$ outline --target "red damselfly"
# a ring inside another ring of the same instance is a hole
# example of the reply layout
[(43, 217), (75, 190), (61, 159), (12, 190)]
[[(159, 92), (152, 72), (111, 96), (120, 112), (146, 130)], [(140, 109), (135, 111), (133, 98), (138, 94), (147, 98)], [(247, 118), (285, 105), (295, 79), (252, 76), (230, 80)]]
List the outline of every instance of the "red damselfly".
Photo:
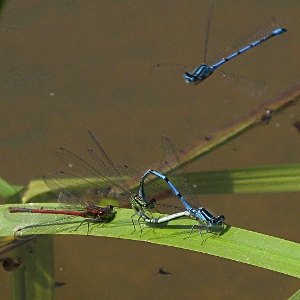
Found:
[[(51, 179), (44, 177), (44, 181), (53, 192), (58, 195), (58, 202), (61, 206), (61, 208), (57, 209), (50, 207), (46, 204), (41, 207), (40, 204), (33, 204), (21, 205), (17, 207), (10, 207), (5, 214), (5, 218), (19, 223), (19, 226), (15, 230), (16, 236), (32, 234), (47, 234), (56, 232), (62, 229), (61, 224), (67, 224), (72, 225), (71, 217), (79, 217), (84, 218), (75, 229), (76, 230), (80, 227), (82, 223), (87, 222), (88, 226), (88, 233), (90, 223), (109, 222), (114, 217), (115, 213), (111, 205), (104, 207), (88, 203), (96, 198), (99, 200), (100, 194), (102, 194), (102, 190), (86, 187), (86, 181), (71, 174), (61, 171), (54, 175)], [(81, 196), (76, 196), (68, 190), (72, 190)]]

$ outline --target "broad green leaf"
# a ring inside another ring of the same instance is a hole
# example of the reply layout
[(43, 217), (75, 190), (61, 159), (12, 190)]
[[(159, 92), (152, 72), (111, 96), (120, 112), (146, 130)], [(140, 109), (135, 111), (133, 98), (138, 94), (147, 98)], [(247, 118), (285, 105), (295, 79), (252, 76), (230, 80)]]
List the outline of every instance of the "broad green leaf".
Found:
[[(287, 164), (289, 165), (266, 166), (233, 170), (224, 170), (188, 173), (187, 176), (194, 188), (196, 193), (201, 194), (250, 193), (277, 192), (283, 192), (300, 191), (300, 164)], [(41, 178), (30, 182), (27, 190), (22, 199), (22, 203), (47, 201), (53, 195), (45, 184)]]
[(187, 175), (193, 185), (196, 193), (203, 194), (218, 194), (233, 193), (237, 194), (242, 193), (291, 192), (300, 191), (300, 164), (289, 164), (285, 165), (263, 166), (248, 168), (233, 170), (225, 170), (191, 173)]
[[(243, 229), (227, 226), (223, 232), (221, 232), (219, 237), (210, 233), (203, 233), (204, 244), (196, 229), (193, 231), (189, 239), (188, 236), (192, 225), (197, 224), (194, 220), (188, 219), (181, 219), (175, 220), (166, 224), (157, 224), (148, 226), (147, 224), (141, 223), (142, 234), (135, 216), (135, 231), (132, 222), (131, 217), (133, 213), (131, 209), (116, 208), (116, 216), (110, 223), (99, 223), (90, 225), (89, 235), (110, 237), (148, 242), (190, 250), (209, 254), (256, 266), (300, 278), (300, 245), (296, 243)], [(76, 217), (66, 220), (62, 223), (45, 224), (24, 230), (25, 234), (41, 234), (45, 233), (66, 234), (87, 234), (87, 224), (82, 224), (78, 229), (78, 225), (83, 221), (81, 217)], [(0, 229), (0, 236), (14, 235), (14, 231), (20, 224), (1, 218)], [(0, 207), (0, 215), (4, 213), (8, 206), (4, 205)], [(50, 204), (55, 208), (60, 207), (56, 204)], [(44, 204), (35, 204), (38, 208)]]

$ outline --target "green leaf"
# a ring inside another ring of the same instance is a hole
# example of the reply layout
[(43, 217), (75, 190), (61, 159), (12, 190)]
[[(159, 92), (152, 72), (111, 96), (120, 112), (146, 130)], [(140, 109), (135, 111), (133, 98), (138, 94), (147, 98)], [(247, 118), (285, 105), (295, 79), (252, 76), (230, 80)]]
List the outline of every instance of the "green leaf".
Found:
[[(249, 193), (278, 192), (291, 192), (300, 191), (300, 164), (286, 164), (288, 165), (264, 166), (232, 170), (224, 170), (188, 173), (187, 176), (194, 188), (195, 193), (202, 194)], [(38, 202), (47, 201), (51, 196), (53, 199), (53, 195), (42, 179), (37, 179), (30, 182), (27, 190), (24, 194), (22, 200), (23, 203), (32, 202)]]
[(291, 192), (300, 191), (300, 164), (288, 164), (284, 165), (263, 166), (233, 170), (225, 170), (201, 172), (186, 174), (193, 185), (197, 194), (218, 194), (233, 193), (237, 194), (242, 193), (254, 193), (277, 192)]
[(300, 290), (298, 291), (293, 295), (291, 295), (293, 296), (288, 299), (290, 300), (299, 300), (300, 298)]
[(12, 272), (11, 271), (12, 289), (12, 299), (54, 299), (54, 285), (55, 287), (54, 270), (53, 244), (51, 236), (43, 236), (30, 241), (15, 249), (12, 256), (21, 258), (21, 266)]
[[(262, 234), (238, 228), (227, 226), (223, 232), (221, 232), (219, 237), (211, 233), (203, 233), (205, 242), (203, 243), (196, 229), (193, 231), (189, 239), (188, 236), (192, 225), (197, 223), (191, 219), (181, 219), (175, 220), (166, 224), (154, 224), (149, 226), (141, 222), (142, 234), (135, 216), (135, 232), (131, 219), (133, 213), (131, 209), (116, 208), (116, 216), (111, 222), (103, 223), (91, 224), (90, 228), (89, 235), (110, 237), (149, 242), (162, 245), (175, 247), (209, 254), (256, 266), (300, 278), (300, 245), (296, 243)], [(87, 224), (82, 224), (78, 229), (78, 225), (82, 222), (82, 218), (78, 217), (74, 217), (62, 223), (57, 222), (45, 224), (41, 226), (34, 226), (25, 231), (28, 234), (40, 234), (44, 233), (67, 234), (87, 234)], [(12, 222), (4, 218), (1, 218), (0, 228), (0, 236), (12, 235), (14, 231), (20, 224)], [(0, 206), (0, 214), (7, 210), (7, 205)], [(59, 204), (50, 204), (54, 208), (59, 208)], [(44, 204), (34, 204), (39, 208)]]
[(55, 195), (51, 192), (49, 188), (44, 182), (42, 179), (34, 179), (36, 180), (31, 180), (28, 185), (28, 187), (24, 194), (22, 198), (22, 202), (24, 203), (31, 202), (47, 202), (50, 197), (54, 198)]
[(0, 177), (0, 197), (4, 199), (6, 203), (14, 203), (19, 202), (19, 194), (22, 189), (23, 191), (23, 187), (21, 186), (15, 186), (11, 185), (2, 179)]

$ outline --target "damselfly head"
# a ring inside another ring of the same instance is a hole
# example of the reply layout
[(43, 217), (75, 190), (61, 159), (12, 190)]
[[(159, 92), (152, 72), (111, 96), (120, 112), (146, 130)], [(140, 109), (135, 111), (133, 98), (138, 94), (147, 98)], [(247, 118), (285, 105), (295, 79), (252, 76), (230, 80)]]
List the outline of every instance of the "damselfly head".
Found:
[(225, 220), (225, 216), (223, 215), (221, 215), (219, 216), (215, 218), (214, 217), (213, 224), (218, 225), (223, 225), (223, 224)]
[(184, 78), (187, 84), (188, 83), (194, 85), (198, 84), (200, 82), (198, 77), (188, 72), (185, 72), (183, 75)]

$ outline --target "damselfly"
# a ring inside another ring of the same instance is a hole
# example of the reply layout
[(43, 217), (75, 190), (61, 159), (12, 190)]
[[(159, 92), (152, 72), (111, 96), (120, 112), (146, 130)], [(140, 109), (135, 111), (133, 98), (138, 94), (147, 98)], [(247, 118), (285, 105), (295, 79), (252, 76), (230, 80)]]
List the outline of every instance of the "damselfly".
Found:
[[(166, 214), (168, 210), (168, 212), (176, 210), (176, 211), (184, 209), (181, 207), (175, 206), (174, 204), (158, 202), (159, 198), (166, 200), (166, 198), (171, 198), (170, 200), (172, 201), (174, 197), (162, 186), (157, 183), (149, 179), (144, 177), (144, 175), (126, 165), (121, 165), (117, 167), (121, 170), (121, 172), (135, 180), (140, 180), (140, 185), (138, 195), (139, 199), (144, 202), (144, 207), (149, 201), (149, 193), (151, 196), (151, 202), (155, 203), (155, 207), (152, 208), (157, 212), (162, 213), (163, 210), (166, 215), (158, 217), (154, 217), (150, 216), (141, 210), (139, 214), (140, 218), (143, 218), (146, 223), (151, 223), (155, 224), (166, 223), (173, 220), (184, 217), (191, 217), (191, 214), (187, 211), (181, 211), (176, 213)], [(147, 197), (145, 191), (145, 181), (147, 186)]]
[[(40, 226), (46, 228), (46, 223), (51, 227), (56, 228), (61, 223), (67, 224), (66, 223), (70, 222), (69, 217), (81, 217), (85, 219), (76, 227), (76, 231), (83, 222), (87, 222), (89, 227), (89, 223), (105, 222), (109, 222), (113, 217), (115, 213), (111, 204), (105, 207), (89, 204), (87, 201), (89, 195), (94, 192), (87, 190), (81, 191), (80, 196), (76, 196), (69, 191), (73, 188), (70, 184), (67, 189), (63, 184), (67, 175), (69, 182), (76, 180), (76, 184), (80, 184), (81, 180), (80, 178), (72, 178), (72, 174), (66, 173), (61, 171), (55, 174), (53, 178), (49, 178), (43, 177), (44, 181), (53, 192), (58, 195), (58, 202), (61, 206), (61, 209), (48, 208), (46, 204), (41, 207), (37, 207), (37, 204), (32, 203), (22, 206), (8, 208), (8, 210), (5, 214), (5, 218), (21, 223), (20, 227), (16, 231), (17, 235), (23, 235), (24, 229), (28, 229), (27, 234), (33, 234), (34, 228), (38, 231), (42, 234), (42, 230), (37, 230)], [(79, 186), (75, 189), (79, 192)], [(22, 224), (26, 224), (23, 228)], [(55, 232), (55, 229), (54, 230), (49, 233)], [(45, 231), (46, 235), (49, 232)]]
[[(175, 194), (180, 200), (184, 206), (186, 210), (181, 217), (183, 216), (187, 216), (199, 221), (199, 232), (202, 238), (202, 233), (203, 229), (210, 231), (217, 226), (223, 226), (225, 218), (222, 214), (216, 217), (208, 210), (200, 205), (197, 197), (192, 188), (189, 184), (186, 177), (185, 172), (183, 168), (179, 166), (179, 159), (169, 139), (165, 135), (162, 140), (163, 147), (166, 153), (165, 170), (167, 172), (172, 170), (172, 174), (170, 176), (175, 185), (171, 182), (168, 177), (154, 170), (150, 169), (142, 176), (140, 181), (139, 196), (146, 201), (148, 200), (144, 191), (144, 180), (151, 174), (165, 181)], [(176, 214), (162, 217), (162, 221), (166, 221), (166, 218), (170, 220), (176, 218)], [(174, 185), (178, 186), (186, 194), (182, 195)], [(145, 220), (148, 222), (152, 222), (157, 223), (161, 221), (154, 219), (152, 220)], [(195, 226), (194, 224), (189, 234), (191, 234)]]
[[(273, 37), (277, 36), (287, 31), (287, 29), (278, 27), (276, 20), (272, 20), (270, 26), (256, 32), (252, 35), (250, 39), (248, 37), (247, 41), (237, 46), (230, 47), (231, 52), (228, 56), (228, 48), (226, 51), (226, 55), (219, 57), (214, 63), (210, 64), (206, 64), (206, 59), (209, 33), (213, 6), (212, 6), (209, 13), (208, 24), (206, 34), (205, 44), (204, 55), (203, 63), (199, 66), (193, 66), (181, 65), (169, 63), (161, 63), (154, 66), (153, 65), (152, 72), (153, 75), (160, 74), (164, 74), (176, 71), (184, 72), (183, 76), (186, 82), (190, 84), (195, 85), (200, 83), (213, 74), (216, 70), (218, 68), (226, 62), (227, 62), (239, 55), (257, 46)], [(232, 81), (231, 76), (221, 72), (223, 76), (229, 77), (229, 81)]]
[(137, 215), (140, 221), (141, 215), (145, 219), (149, 218), (145, 212), (149, 209), (153, 209), (155, 204), (155, 200), (144, 201), (139, 196), (132, 193), (130, 187), (126, 182), (119, 169), (114, 165), (92, 133), (88, 130), (89, 135), (96, 146), (98, 152), (96, 152), (91, 148), (87, 149), (95, 164), (95, 167), (71, 152), (63, 148), (57, 148), (53, 150), (54, 155), (68, 167), (74, 171), (80, 174), (89, 185), (96, 188), (101, 187), (101, 181), (107, 182), (109, 184), (116, 187), (119, 191), (114, 191), (113, 195), (121, 200), (129, 200), (135, 213), (132, 217), (132, 222), (134, 226), (133, 216)]

